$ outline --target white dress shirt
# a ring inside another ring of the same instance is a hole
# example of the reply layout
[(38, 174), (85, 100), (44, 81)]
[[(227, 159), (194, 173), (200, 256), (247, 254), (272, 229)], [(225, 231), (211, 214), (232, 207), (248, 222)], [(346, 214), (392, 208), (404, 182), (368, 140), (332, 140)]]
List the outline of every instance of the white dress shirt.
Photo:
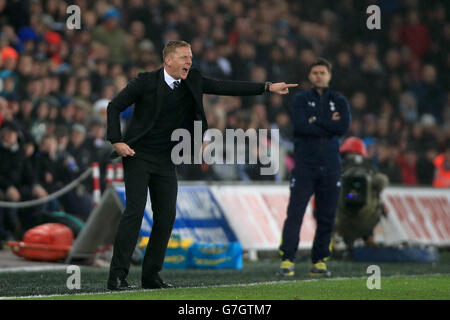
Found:
[(180, 83), (181, 79), (175, 80), (172, 76), (168, 74), (166, 70), (164, 68), (164, 77), (165, 81), (171, 89), (174, 89), (174, 82), (176, 82)]

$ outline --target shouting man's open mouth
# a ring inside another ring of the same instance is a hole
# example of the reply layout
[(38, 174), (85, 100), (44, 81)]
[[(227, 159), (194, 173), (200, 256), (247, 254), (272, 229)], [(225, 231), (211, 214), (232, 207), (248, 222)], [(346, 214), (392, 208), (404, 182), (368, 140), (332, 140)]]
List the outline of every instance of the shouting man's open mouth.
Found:
[(181, 74), (185, 77), (186, 77), (189, 71), (189, 68), (187, 67), (183, 67), (185, 68), (182, 68)]

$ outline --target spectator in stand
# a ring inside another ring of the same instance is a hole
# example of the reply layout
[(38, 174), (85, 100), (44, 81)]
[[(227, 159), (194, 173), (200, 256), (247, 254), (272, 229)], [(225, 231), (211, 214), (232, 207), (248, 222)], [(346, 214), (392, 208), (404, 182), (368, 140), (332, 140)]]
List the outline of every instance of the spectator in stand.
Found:
[(348, 137), (351, 136), (358, 137), (362, 137), (363, 135), (363, 130), (361, 122), (361, 120), (356, 118), (357, 119), (352, 119), (349, 129), (346, 135), (344, 136)]
[(122, 64), (126, 62), (127, 56), (126, 34), (124, 30), (120, 27), (119, 22), (121, 15), (119, 11), (115, 8), (110, 8), (102, 15), (101, 19), (102, 21), (101, 25), (95, 28), (92, 35), (92, 39), (101, 43), (107, 47), (109, 52), (108, 57), (108, 62), (114, 63), (118, 63)]
[(394, 145), (390, 145), (385, 142), (378, 143), (376, 163), (378, 170), (382, 173), (386, 174), (388, 176), (389, 180), (392, 184), (402, 184), (402, 179), (401, 170), (395, 160), (395, 156), (392, 151), (397, 147)]
[[(84, 148), (86, 148), (89, 155), (89, 166), (94, 162), (98, 163), (100, 167), (100, 172), (101, 184), (102, 190), (106, 187), (106, 164), (111, 162), (110, 155), (113, 150), (112, 145), (108, 143), (105, 139), (106, 125), (104, 121), (100, 118), (94, 116), (90, 121), (88, 125), (88, 130), (87, 135), (84, 142)], [(85, 180), (84, 184), (89, 191), (93, 190), (91, 181)]]
[(276, 118), (279, 113), (283, 112), (287, 112), (288, 110), (287, 106), (286, 106), (282, 97), (277, 96), (277, 98), (273, 98), (276, 96), (271, 96), (269, 99), (267, 109), (267, 120), (272, 124), (276, 122)]
[[(38, 180), (48, 193), (52, 193), (63, 187), (65, 182), (68, 171), (61, 160), (58, 156), (58, 142), (56, 136), (47, 134), (40, 139), (39, 150), (36, 161), (36, 167), (38, 175)], [(59, 209), (59, 205), (58, 201), (53, 201), (48, 203), (44, 210), (55, 210)]]
[(218, 52), (216, 47), (211, 43), (206, 43), (204, 50), (205, 50), (203, 56), (205, 57), (200, 62), (198, 67), (201, 72), (209, 75), (214, 78), (223, 79), (229, 78), (219, 64), (218, 58)]
[(404, 90), (405, 85), (400, 76), (395, 74), (390, 74), (390, 75), (387, 81), (388, 81), (388, 86), (386, 96), (394, 105), (398, 105), (400, 97)]
[(334, 75), (332, 82), (336, 89), (341, 91), (345, 94), (350, 96), (361, 81), (359, 72), (354, 72), (354, 66), (352, 62), (352, 58), (350, 52), (345, 50), (341, 50), (337, 55), (336, 63), (333, 71)]
[(233, 80), (242, 80), (250, 78), (252, 68), (256, 65), (256, 51), (255, 46), (248, 42), (240, 42), (235, 53), (231, 59), (232, 68), (233, 72)]
[(446, 144), (444, 152), (438, 155), (434, 160), (434, 165), (436, 169), (435, 174), (433, 181), (433, 186), (439, 188), (450, 188), (450, 139)]
[[(24, 138), (18, 123), (9, 121), (3, 123), (0, 132), (0, 160), (1, 164), (0, 175), (0, 194), (3, 201), (11, 201), (16, 202), (30, 200), (34, 198), (42, 198), (47, 196), (47, 192), (36, 181), (31, 162), (29, 158), (33, 150), (23, 148), (22, 142)], [(25, 231), (25, 227), (29, 225), (33, 216), (37, 211), (33, 209), (21, 212), (20, 216), (17, 216), (17, 209), (5, 208), (0, 208), (0, 234), (3, 227), (1, 220), (6, 217), (12, 225), (15, 230), (11, 230), (16, 237)]]
[(93, 107), (94, 112), (96, 116), (101, 118), (105, 123), (107, 119), (107, 107), (110, 100), (106, 99), (101, 99), (97, 101), (96, 101)]
[(95, 162), (104, 163), (108, 161), (110, 152), (112, 150), (112, 146), (106, 142), (105, 137), (106, 125), (103, 119), (97, 117), (93, 117), (89, 124), (89, 130), (88, 135), (86, 138), (86, 146), (88, 149), (91, 156), (91, 162)]
[(42, 137), (46, 134), (49, 123), (49, 119), (50, 108), (47, 99), (40, 99), (35, 105), (34, 111), (35, 110), (31, 127), (30, 131), (35, 141), (39, 143)]
[(19, 111), (16, 117), (17, 121), (21, 124), (22, 128), (27, 132), (30, 132), (33, 119), (32, 117), (33, 113), (33, 105), (32, 100), (26, 97), (21, 100), (20, 104)]
[(257, 103), (252, 106), (251, 115), (251, 121), (248, 128), (252, 128), (256, 130), (262, 129), (266, 129), (268, 130), (270, 129), (270, 125), (267, 119), (266, 107), (265, 105), (260, 103)]
[[(74, 158), (65, 150), (58, 150), (58, 145), (56, 136), (47, 133), (41, 140), (39, 148), (39, 153), (36, 166), (39, 176), (39, 180), (48, 193), (52, 193), (57, 191), (75, 179), (80, 173), (79, 167)], [(77, 189), (73, 189), (56, 200), (49, 201), (42, 210), (47, 211), (63, 210), (68, 213), (77, 216), (82, 219), (86, 220), (92, 208), (92, 197), (86, 190), (83, 185), (79, 185)]]
[(2, 68), (3, 69), (2, 73), (10, 72), (15, 70), (18, 62), (19, 56), (18, 52), (12, 47), (8, 46), (1, 48), (0, 55), (0, 57), (3, 65)]
[(57, 144), (57, 154), (63, 154), (65, 153), (69, 143), (69, 127), (68, 127), (64, 125), (57, 125), (55, 128), (54, 134), (56, 138)]
[(423, 67), (422, 72), (422, 80), (414, 84), (411, 89), (416, 97), (418, 104), (418, 109), (419, 117), (426, 113), (434, 116), (436, 121), (442, 124), (443, 116), (443, 110), (445, 105), (446, 99), (445, 91), (437, 81), (437, 72), (435, 66), (428, 64)]
[(390, 74), (400, 75), (405, 74), (406, 70), (406, 69), (403, 62), (401, 52), (396, 48), (391, 48), (385, 53), (384, 60), (385, 58), (385, 63), (386, 71)]
[(419, 117), (416, 98), (415, 97), (411, 92), (406, 92), (402, 94), (401, 93), (399, 104), (399, 110), (405, 122), (409, 123), (413, 123), (418, 121)]
[(418, 12), (412, 9), (407, 16), (407, 22), (401, 27), (400, 32), (400, 36), (401, 40), (411, 51), (414, 59), (421, 60), (430, 48), (431, 44), (431, 40), (429, 31), (426, 25), (421, 22)]
[(431, 148), (423, 152), (417, 154), (419, 154), (417, 162), (417, 177), (419, 185), (432, 186), (435, 175), (434, 159), (437, 157), (438, 153), (436, 149)]
[(86, 146), (86, 131), (85, 127), (81, 124), (76, 124), (72, 126), (70, 135), (69, 142), (67, 146), (67, 152), (74, 158), (77, 165), (81, 173), (82, 173), (89, 168), (91, 162), (91, 155), (90, 151)]
[(294, 134), (289, 115), (286, 111), (280, 110), (275, 117), (276, 118), (275, 122), (270, 129), (279, 129), (279, 139), (278, 141), (272, 136), (270, 140), (271, 143), (279, 143), (279, 149), (280, 155), (279, 159), (280, 163), (279, 172), (277, 175), (276, 180), (284, 180), (289, 179), (287, 167), (289, 163), (294, 161), (293, 155), (294, 147), (293, 138)]
[(399, 155), (396, 161), (399, 166), (401, 170), (402, 180), (402, 184), (407, 185), (418, 185), (417, 172), (417, 167), (416, 169), (417, 161), (417, 155), (414, 149), (409, 146), (404, 152)]
[(79, 100), (75, 99), (74, 101), (75, 111), (74, 109), (73, 122), (76, 123), (86, 123), (88, 120), (92, 115), (92, 105), (82, 100)]
[(95, 100), (95, 96), (92, 92), (92, 88), (91, 83), (89, 78), (84, 78), (79, 80), (77, 94), (75, 98), (89, 104), (93, 103)]
[(364, 80), (358, 87), (362, 88), (366, 94), (372, 98), (367, 101), (367, 112), (375, 112), (378, 107), (380, 103), (380, 98), (382, 94), (385, 90), (386, 76), (381, 64), (377, 56), (376, 49), (372, 49), (376, 52), (368, 52), (365, 56), (361, 64), (361, 75)]
[(362, 116), (366, 113), (367, 113), (367, 97), (365, 93), (358, 91), (351, 97), (350, 105), (352, 106), (352, 117), (354, 117), (354, 119), (362, 120)]

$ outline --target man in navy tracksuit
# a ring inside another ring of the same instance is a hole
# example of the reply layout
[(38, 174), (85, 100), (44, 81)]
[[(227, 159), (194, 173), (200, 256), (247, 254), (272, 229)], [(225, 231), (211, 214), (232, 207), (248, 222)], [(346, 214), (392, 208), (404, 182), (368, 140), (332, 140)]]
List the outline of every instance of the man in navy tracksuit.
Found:
[(291, 113), (294, 130), (295, 154), (295, 168), (293, 172), (290, 188), (291, 192), (287, 213), (287, 217), (284, 223), (280, 248), (282, 259), (280, 270), (281, 275), (294, 276), (294, 260), (299, 241), (299, 234), (304, 214), (311, 196), (315, 194), (316, 218), (317, 226), (312, 251), (312, 261), (313, 265), (310, 271), (311, 276), (331, 276), (324, 261), (329, 257), (331, 253), (329, 248), (335, 217), (340, 187), (341, 164), (339, 151), (340, 137), (345, 134), (348, 129), (351, 119), (350, 109), (348, 101), (344, 96), (329, 89), (328, 84), (331, 78), (331, 64), (323, 58), (319, 58), (310, 66), (309, 79), (312, 84), (312, 89), (298, 93), (293, 99)]

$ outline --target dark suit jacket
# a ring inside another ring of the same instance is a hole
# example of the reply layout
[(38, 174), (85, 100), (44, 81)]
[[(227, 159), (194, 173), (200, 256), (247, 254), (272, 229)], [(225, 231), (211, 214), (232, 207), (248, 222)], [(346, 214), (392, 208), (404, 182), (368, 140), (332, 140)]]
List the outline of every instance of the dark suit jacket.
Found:
[[(131, 146), (151, 130), (158, 118), (161, 108), (164, 92), (164, 69), (161, 68), (155, 71), (139, 73), (138, 76), (129, 81), (127, 85), (109, 104), (107, 108), (107, 140), (113, 144), (119, 142), (124, 142)], [(204, 76), (197, 70), (193, 68), (189, 72), (185, 82), (187, 86), (192, 93), (196, 104), (195, 108), (196, 112), (194, 119), (202, 121), (202, 128), (203, 132), (207, 130), (208, 126), (204, 112), (202, 94), (241, 96), (258, 95), (264, 92), (265, 83), (241, 81), (219, 80), (208, 78)], [(133, 116), (130, 124), (123, 137), (122, 136), (120, 126), (120, 113), (133, 104), (135, 104)], [(112, 156), (113, 158), (118, 156), (115, 151)]]

